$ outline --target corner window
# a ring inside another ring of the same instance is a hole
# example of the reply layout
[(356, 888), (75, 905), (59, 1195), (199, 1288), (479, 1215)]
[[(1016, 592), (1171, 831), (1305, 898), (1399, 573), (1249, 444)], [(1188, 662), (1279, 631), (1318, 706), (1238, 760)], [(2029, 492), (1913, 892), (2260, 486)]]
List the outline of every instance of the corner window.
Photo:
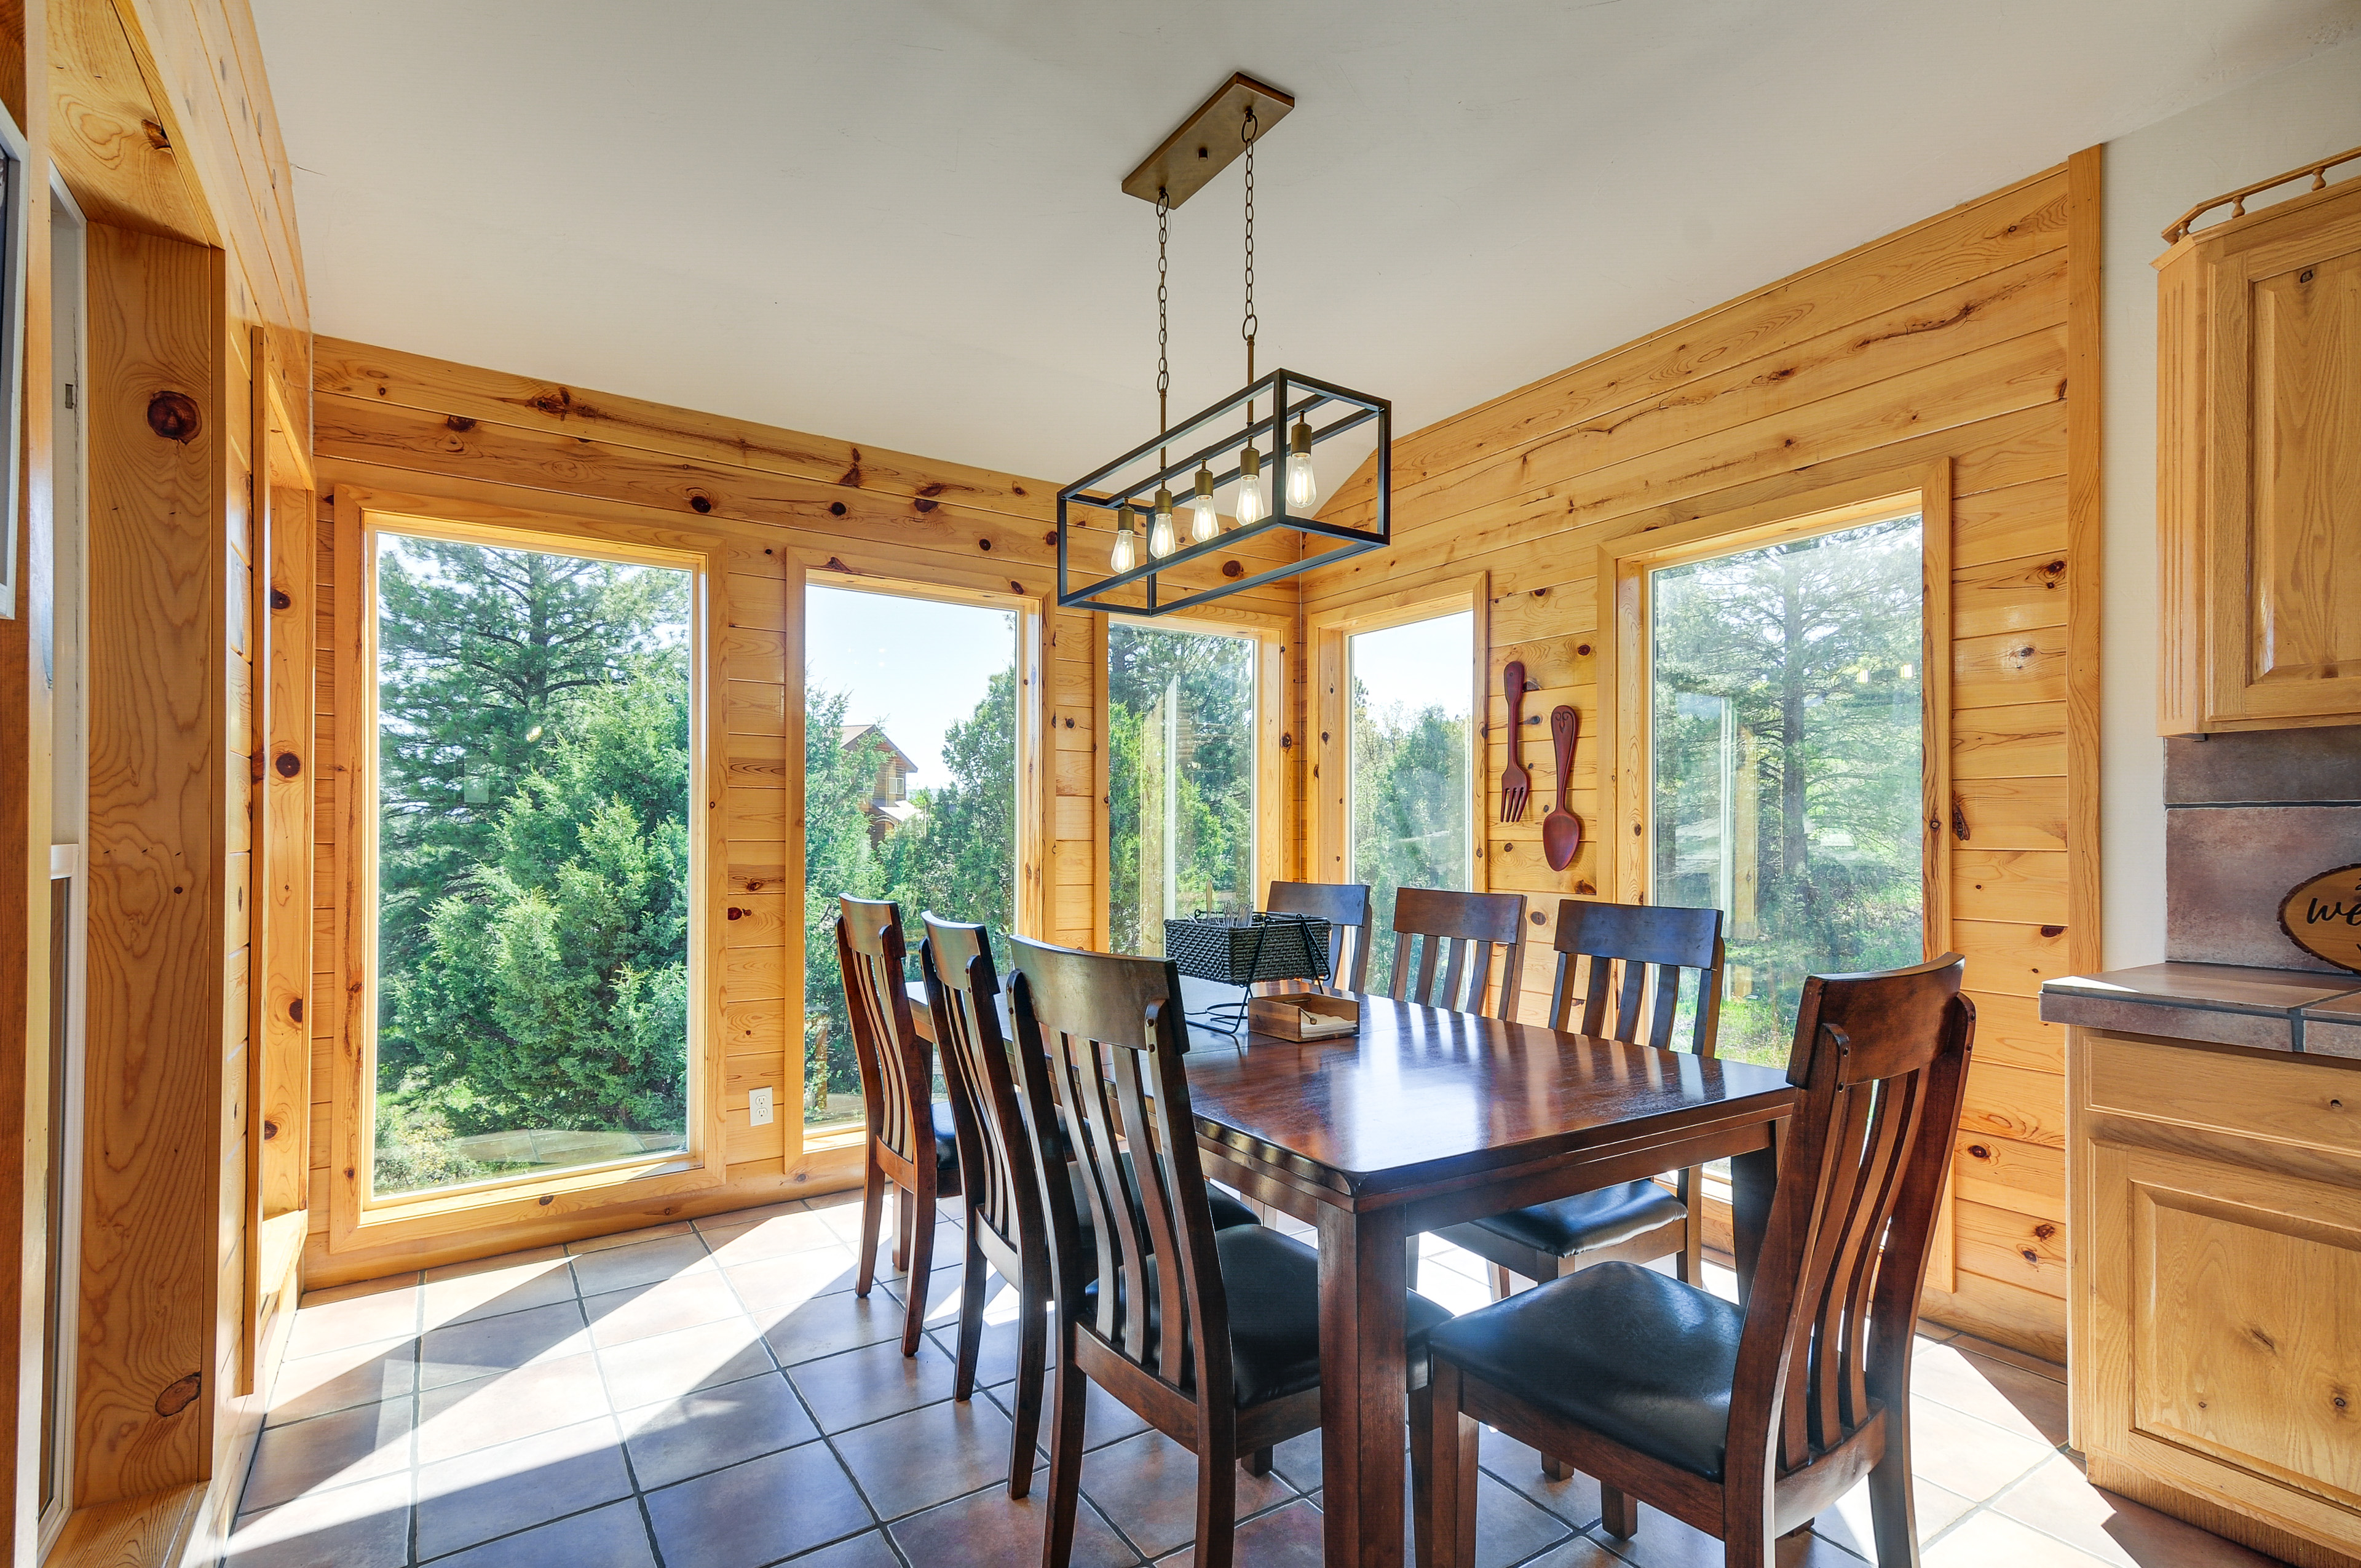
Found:
[(697, 691), (692, 656), (694, 572), (649, 562), (380, 529), (374, 536), (375, 1019), (367, 1068), (375, 1108), (369, 1194), (379, 1199), (657, 1157), (688, 1149), (694, 1028), (691, 889), (703, 870), (689, 813), (697, 769), (690, 743)]
[(1806, 975), (1912, 965), (1923, 957), (1925, 894), (1922, 857), (1924, 623), (1922, 520), (1915, 514), (1653, 569), (1647, 578), (1653, 903), (1723, 909), (1728, 959), (1718, 1048), (1725, 1058), (1784, 1064)]

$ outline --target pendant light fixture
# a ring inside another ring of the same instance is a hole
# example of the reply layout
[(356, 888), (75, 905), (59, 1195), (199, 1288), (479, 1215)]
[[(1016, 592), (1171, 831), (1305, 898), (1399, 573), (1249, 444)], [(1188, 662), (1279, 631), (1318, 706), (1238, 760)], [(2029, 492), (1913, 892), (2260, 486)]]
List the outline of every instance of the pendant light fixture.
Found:
[[(1122, 182), (1125, 192), (1153, 203), (1158, 212), (1158, 435), (1058, 492), (1059, 605), (1148, 617), (1170, 613), (1340, 561), (1390, 543), (1390, 406), (1388, 401), (1282, 369), (1256, 378), (1255, 150), (1261, 137), (1293, 107), (1293, 98), (1243, 75), (1234, 75)], [(1169, 420), (1169, 243), (1170, 213), (1242, 155), (1244, 161), (1245, 298), (1240, 330), (1246, 350), (1246, 385), (1174, 427)], [(1320, 520), (1315, 448), (1374, 424), (1376, 446), (1366, 462), (1373, 482), (1374, 514), (1365, 528)], [(1298, 534), (1294, 547), (1240, 549), (1246, 541), (1283, 531)], [(1186, 539), (1176, 525), (1172, 484), (1186, 484)], [(1104, 558), (1109, 572), (1091, 581), (1085, 563)], [(1099, 528), (1112, 528), (1112, 544), (1090, 546)], [(1148, 511), (1144, 553), (1136, 514)]]

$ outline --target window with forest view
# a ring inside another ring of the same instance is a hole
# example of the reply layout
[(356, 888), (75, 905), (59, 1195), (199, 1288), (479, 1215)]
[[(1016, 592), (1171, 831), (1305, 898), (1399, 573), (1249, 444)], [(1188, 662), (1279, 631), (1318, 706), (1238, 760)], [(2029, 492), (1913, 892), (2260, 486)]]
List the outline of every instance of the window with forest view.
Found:
[(1920, 518), (1912, 515), (1650, 572), (1653, 902), (1724, 910), (1727, 960), (1718, 1050), (1731, 1058), (1784, 1065), (1806, 976), (1909, 965), (1923, 957), (1922, 787), (1922, 543)]
[(1115, 952), (1163, 955), (1163, 920), (1206, 911), (1235, 913), (1257, 907), (1255, 847), (1255, 708), (1257, 642), (1249, 637), (1146, 627), (1114, 621), (1108, 627), (1108, 709), (1110, 860), (1110, 946)]
[(806, 590), (804, 1118), (807, 1125), (858, 1123), (864, 1111), (834, 936), (840, 895), (896, 901), (914, 967), (924, 913), (990, 926), (997, 948), (1013, 921), (1017, 847), (1017, 617), (1008, 610), (871, 591), (814, 587)]
[(1394, 938), (1391, 923), (1396, 892), (1403, 886), (1464, 890), (1474, 887), (1473, 745), (1474, 615), (1461, 612), (1350, 635), (1345, 641), (1351, 699), (1348, 876), (1372, 887), (1372, 927), (1367, 988), (1380, 993), (1391, 986)]
[(628, 1159), (686, 1147), (689, 1094), (691, 574), (683, 570), (381, 532), (376, 544), (377, 974), (372, 1193), (385, 1196)]

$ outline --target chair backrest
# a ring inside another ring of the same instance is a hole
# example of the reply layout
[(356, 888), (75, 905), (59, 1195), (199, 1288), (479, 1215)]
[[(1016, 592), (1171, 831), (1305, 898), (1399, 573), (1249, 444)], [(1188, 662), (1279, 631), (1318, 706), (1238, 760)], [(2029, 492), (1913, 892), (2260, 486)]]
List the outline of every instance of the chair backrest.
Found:
[[(1027, 1114), (1039, 1169), (1049, 1171), (1040, 1134), (1056, 1125), (1052, 1083), (1062, 1095), (1095, 1236), (1084, 1242), (1071, 1182), (1044, 1177), (1041, 1182), (1059, 1301), (1079, 1301), (1086, 1267), (1082, 1247), (1095, 1245), (1096, 1317), (1081, 1321), (1116, 1353), (1174, 1388), (1182, 1387), (1186, 1356), (1193, 1351), (1197, 1390), (1232, 1388), (1227, 1309), (1183, 1063), (1188, 1043), (1177, 970), (1170, 960), (1091, 953), (1012, 938), (1011, 1003)], [(1147, 1258), (1156, 1258), (1158, 1340), (1150, 1346)], [(1126, 1180), (1118, 1154), (1127, 1139), (1136, 1180)]]
[(1779, 1152), (1780, 1174), (1741, 1335), (1728, 1441), (1732, 1480), (1745, 1468), (1775, 1478), (1837, 1447), (1883, 1408), (1902, 1420), (1920, 1290), (1966, 1083), (1975, 1010), (1960, 990), (1964, 960), (1956, 955), (1888, 972), (1806, 978), (1787, 1077), (1804, 1091)]
[(1330, 923), (1329, 956), (1330, 983), (1335, 989), (1355, 992), (1366, 991), (1372, 892), (1367, 884), (1327, 884), (1273, 881), (1270, 884), (1265, 907), (1268, 912), (1303, 915), (1324, 918)]
[[(1393, 921), (1396, 938), (1390, 994), (1397, 999), (1456, 1011), (1484, 1014), (1493, 948), (1506, 948), (1502, 980), (1489, 1014), (1509, 1021), (1515, 1021), (1523, 951), (1526, 898), (1524, 894), (1482, 894), (1405, 887), (1398, 890)], [(1440, 948), (1450, 949), (1439, 997), (1433, 990)], [(1413, 985), (1411, 959), (1414, 937), (1420, 954)]]
[(898, 1157), (933, 1168), (935, 1157), (930, 1113), (932, 1073), (927, 1045), (915, 1029), (904, 980), (906, 951), (896, 904), (840, 897), (837, 940), (843, 987), (862, 1080), (869, 1135)]
[[(1695, 971), (1699, 980), (1689, 1048), (1701, 1057), (1712, 1057), (1717, 1036), (1724, 957), (1721, 910), (1607, 904), (1568, 898), (1559, 904), (1554, 946), (1558, 956), (1549, 1019), (1554, 1029), (1674, 1049), (1673, 1036), (1683, 971)], [(1580, 982), (1581, 1016), (1573, 1021), (1578, 961), (1587, 971)]]
[(929, 912), (922, 915), (921, 967), (952, 1107), (963, 1185), (978, 1216), (1005, 1242), (1016, 1248), (1021, 1234), (1043, 1235), (1038, 1180), (996, 1002), (1000, 988), (984, 925), (942, 921)]

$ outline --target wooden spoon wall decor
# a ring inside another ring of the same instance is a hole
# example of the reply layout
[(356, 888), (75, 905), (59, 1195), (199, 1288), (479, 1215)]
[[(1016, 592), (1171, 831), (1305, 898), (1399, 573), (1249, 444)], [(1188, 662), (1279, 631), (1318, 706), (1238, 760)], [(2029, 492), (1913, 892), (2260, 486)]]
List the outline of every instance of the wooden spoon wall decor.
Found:
[(1578, 712), (1571, 706), (1560, 705), (1552, 711), (1551, 723), (1556, 776), (1556, 804), (1542, 823), (1543, 846), (1546, 861), (1554, 871), (1564, 871), (1573, 862), (1584, 839), (1581, 819), (1568, 809), (1568, 800), (1573, 760), (1579, 726)]

